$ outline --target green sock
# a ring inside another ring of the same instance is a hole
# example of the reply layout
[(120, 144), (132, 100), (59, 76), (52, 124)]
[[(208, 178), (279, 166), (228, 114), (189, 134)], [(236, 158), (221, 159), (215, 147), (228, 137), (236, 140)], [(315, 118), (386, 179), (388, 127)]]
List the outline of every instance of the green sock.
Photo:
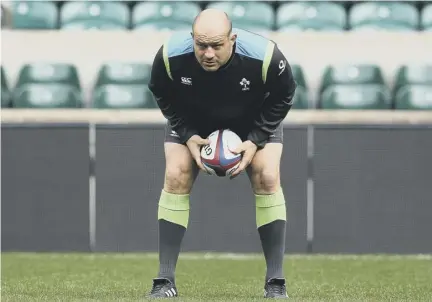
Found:
[(286, 218), (287, 220), (286, 209), (286, 204), (282, 189), (274, 194), (268, 195), (256, 195), (256, 221), (259, 234), (266, 262), (267, 269), (266, 276), (266, 280), (273, 278), (283, 278), (283, 259), (285, 251)]
[(158, 213), (159, 227), (159, 272), (158, 277), (168, 278), (173, 282), (175, 282), (175, 270), (181, 247), (181, 243), (188, 225), (189, 215), (189, 194), (179, 195), (162, 191), (159, 203)]

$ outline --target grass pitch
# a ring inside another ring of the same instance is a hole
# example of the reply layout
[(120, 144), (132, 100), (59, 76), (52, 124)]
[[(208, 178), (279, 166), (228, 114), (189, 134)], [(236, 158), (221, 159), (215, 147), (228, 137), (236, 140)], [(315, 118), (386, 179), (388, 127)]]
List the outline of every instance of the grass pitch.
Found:
[[(156, 254), (46, 254), (24, 253), (2, 253), (2, 301), (146, 301), (143, 297), (150, 289), (152, 278), (157, 274), (158, 262)], [(322, 255), (308, 256), (291, 255), (286, 258), (285, 269), (291, 301), (432, 301), (432, 256), (326, 256)], [(203, 254), (181, 254), (177, 270), (177, 286), (181, 297), (174, 301), (269, 301), (262, 298), (265, 263), (262, 256), (246, 256)]]

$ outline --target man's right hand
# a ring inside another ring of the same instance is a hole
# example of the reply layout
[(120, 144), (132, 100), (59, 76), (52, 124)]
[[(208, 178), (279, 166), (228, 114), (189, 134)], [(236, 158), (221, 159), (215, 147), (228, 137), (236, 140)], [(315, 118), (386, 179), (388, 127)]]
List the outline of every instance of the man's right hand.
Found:
[(192, 156), (196, 162), (198, 167), (203, 171), (207, 173), (207, 172), (203, 165), (201, 161), (201, 148), (203, 145), (207, 145), (211, 143), (208, 139), (204, 139), (202, 138), (198, 135), (193, 135), (186, 143), (186, 144), (190, 151), (192, 155)]

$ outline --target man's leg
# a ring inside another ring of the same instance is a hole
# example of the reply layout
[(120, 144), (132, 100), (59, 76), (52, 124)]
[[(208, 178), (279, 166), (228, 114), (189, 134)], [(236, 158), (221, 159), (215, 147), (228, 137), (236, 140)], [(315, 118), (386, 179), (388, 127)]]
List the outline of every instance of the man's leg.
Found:
[(283, 148), (282, 141), (282, 128), (280, 127), (276, 134), (263, 149), (258, 150), (247, 170), (255, 196), (256, 202), (256, 222), (267, 266), (265, 281), (276, 282), (276, 293), (285, 296), (285, 283), (283, 269), (283, 260), (285, 249), (286, 219), (286, 205), (284, 195), (280, 183), (280, 162)]
[[(169, 297), (177, 295), (175, 285), (175, 271), (182, 241), (188, 225), (189, 217), (189, 195), (198, 172), (198, 168), (193, 160), (188, 148), (177, 141), (176, 134), (172, 132), (168, 129), (164, 147), (165, 151), (166, 165), (164, 185), (160, 198), (158, 206), (159, 240), (159, 270), (158, 277), (154, 283), (152, 293), (154, 297), (161, 297), (165, 296)], [(167, 283), (166, 280), (170, 280), (171, 284)]]
[(175, 269), (183, 237), (187, 228), (189, 219), (189, 195), (198, 172), (187, 147), (178, 143), (166, 142), (165, 146), (166, 166), (164, 186), (160, 197), (158, 209), (159, 233), (159, 248), (160, 264), (159, 277), (164, 277), (169, 279), (174, 282), (175, 276)]

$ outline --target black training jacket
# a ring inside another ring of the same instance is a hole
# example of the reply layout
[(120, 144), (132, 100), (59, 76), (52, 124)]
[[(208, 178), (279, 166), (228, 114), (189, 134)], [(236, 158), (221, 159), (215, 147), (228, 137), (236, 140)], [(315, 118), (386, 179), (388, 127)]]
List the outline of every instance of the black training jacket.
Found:
[(149, 86), (163, 114), (168, 120), (172, 129), (175, 130), (184, 144), (193, 134), (199, 134), (202, 129), (216, 129), (236, 127), (241, 127), (249, 132), (247, 138), (259, 146), (263, 146), (268, 138), (284, 119), (291, 107), (296, 87), (290, 65), (285, 57), (274, 42), (257, 34), (247, 31), (234, 28), (233, 32), (237, 34), (237, 39), (234, 45), (234, 50), (229, 62), (215, 72), (207, 72), (200, 66), (195, 57), (193, 49), (194, 43), (190, 32), (178, 32), (173, 34), (159, 50), (154, 59)]

